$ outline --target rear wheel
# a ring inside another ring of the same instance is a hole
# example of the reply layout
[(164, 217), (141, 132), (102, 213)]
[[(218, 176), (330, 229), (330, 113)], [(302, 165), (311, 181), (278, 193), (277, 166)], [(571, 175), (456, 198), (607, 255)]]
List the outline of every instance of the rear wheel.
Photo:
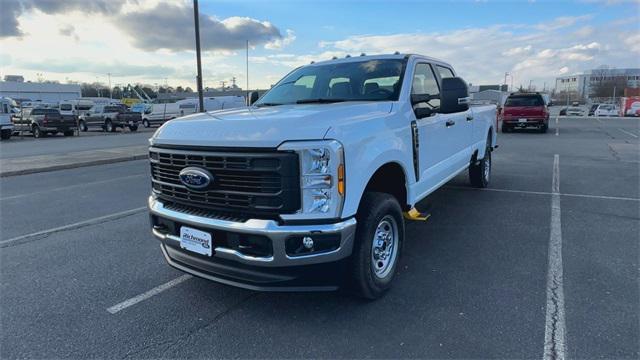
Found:
[(391, 287), (398, 265), (404, 240), (404, 222), (400, 205), (394, 196), (389, 194), (377, 192), (368, 192), (364, 194), (357, 216), (357, 225), (352, 264), (352, 281), (353, 289), (359, 296), (369, 299), (376, 299), (380, 297)]
[(72, 131), (66, 131), (64, 132), (64, 136), (74, 136), (74, 131), (70, 130)]
[(543, 124), (540, 128), (540, 130), (539, 128), (540, 133), (546, 133), (548, 129), (548, 125), (547, 124)]
[(492, 164), (491, 159), (491, 135), (487, 139), (487, 145), (486, 145), (484, 158), (472, 164), (469, 168), (469, 176), (471, 185), (478, 188), (486, 188), (488, 185), (490, 180)]
[(138, 126), (136, 125), (132, 126), (129, 126), (129, 130), (133, 132), (134, 132), (138, 130)]

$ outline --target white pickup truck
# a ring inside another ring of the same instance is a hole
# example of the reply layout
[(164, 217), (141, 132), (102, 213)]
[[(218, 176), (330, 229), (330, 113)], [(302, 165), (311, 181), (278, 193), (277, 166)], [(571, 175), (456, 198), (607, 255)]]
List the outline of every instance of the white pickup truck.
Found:
[(388, 55), (352, 57), (314, 63), (293, 70), (264, 95), (247, 108), (195, 114), (164, 123), (150, 139), (152, 193), (148, 200), (152, 232), (160, 241), (164, 257), (171, 266), (203, 278), (255, 290), (329, 290), (348, 285), (364, 298), (378, 298), (390, 287), (399, 262), (405, 235), (404, 219), (420, 219), (422, 215), (415, 205), (459, 173), (468, 170), (471, 185), (486, 188), (491, 174), (491, 152), (496, 146), (496, 107), (492, 105), (470, 107), (467, 86), (447, 63), (426, 56), (394, 54)]

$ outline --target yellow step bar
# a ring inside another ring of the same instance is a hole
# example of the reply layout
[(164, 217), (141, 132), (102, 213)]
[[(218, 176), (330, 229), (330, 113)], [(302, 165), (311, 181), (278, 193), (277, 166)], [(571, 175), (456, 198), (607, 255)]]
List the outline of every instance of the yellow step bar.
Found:
[(408, 211), (403, 213), (404, 218), (408, 220), (419, 221), (425, 221), (430, 218), (431, 214), (429, 213), (422, 213), (414, 207)]

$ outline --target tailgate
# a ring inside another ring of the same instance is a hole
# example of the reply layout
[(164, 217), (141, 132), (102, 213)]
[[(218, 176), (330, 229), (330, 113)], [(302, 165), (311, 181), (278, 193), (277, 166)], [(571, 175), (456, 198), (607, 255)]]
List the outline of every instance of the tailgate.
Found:
[(516, 106), (512, 107), (504, 107), (504, 115), (514, 117), (544, 117), (544, 106)]

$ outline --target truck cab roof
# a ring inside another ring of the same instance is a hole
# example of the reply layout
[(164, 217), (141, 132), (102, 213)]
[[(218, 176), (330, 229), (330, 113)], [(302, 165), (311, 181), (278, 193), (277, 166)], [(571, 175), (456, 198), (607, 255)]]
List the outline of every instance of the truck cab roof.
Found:
[(406, 60), (415, 59), (424, 60), (429, 62), (442, 64), (451, 67), (451, 65), (439, 59), (431, 57), (416, 54), (404, 53), (395, 53), (391, 54), (387, 54), (369, 55), (363, 54), (356, 56), (352, 56), (348, 55), (345, 57), (339, 58), (335, 57), (332, 59), (315, 62), (304, 66), (313, 66), (324, 65), (332, 63), (344, 63), (364, 61), (375, 60), (400, 59), (408, 59)]

